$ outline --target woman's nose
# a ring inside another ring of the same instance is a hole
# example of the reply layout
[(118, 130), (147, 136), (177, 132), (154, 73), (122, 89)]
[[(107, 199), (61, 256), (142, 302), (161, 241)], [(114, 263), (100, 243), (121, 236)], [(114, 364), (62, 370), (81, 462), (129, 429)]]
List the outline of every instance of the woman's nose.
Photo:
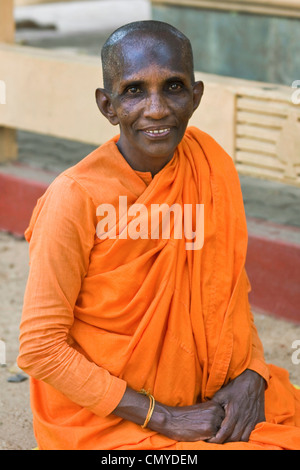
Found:
[(161, 94), (162, 93), (155, 92), (148, 96), (146, 100), (144, 112), (144, 116), (148, 118), (157, 119), (155, 120), (161, 119), (165, 117), (169, 114), (169, 109), (165, 99), (164, 98)]

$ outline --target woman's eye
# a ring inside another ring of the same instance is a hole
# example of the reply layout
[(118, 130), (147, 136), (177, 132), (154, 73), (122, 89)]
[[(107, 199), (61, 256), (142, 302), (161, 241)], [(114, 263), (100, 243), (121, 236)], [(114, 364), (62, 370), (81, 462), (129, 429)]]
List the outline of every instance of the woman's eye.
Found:
[(141, 91), (139, 87), (135, 86), (131, 86), (127, 88), (126, 92), (130, 94), (136, 94), (140, 92)]
[(174, 82), (176, 83), (173, 83), (169, 84), (169, 89), (172, 91), (178, 91), (182, 89), (182, 84), (180, 83)]

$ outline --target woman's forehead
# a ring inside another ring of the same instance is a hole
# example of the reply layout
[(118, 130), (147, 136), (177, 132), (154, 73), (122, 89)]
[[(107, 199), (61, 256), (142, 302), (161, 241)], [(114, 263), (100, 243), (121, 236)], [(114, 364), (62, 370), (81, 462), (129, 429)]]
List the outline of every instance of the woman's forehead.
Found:
[(149, 37), (144, 38), (140, 36), (131, 40), (125, 40), (121, 45), (119, 52), (121, 59), (119, 62), (120, 69), (118, 74), (119, 78), (124, 77), (132, 77), (145, 73), (154, 73), (159, 70), (169, 71), (172, 75), (181, 74), (187, 74), (191, 77), (193, 66), (189, 56), (185, 51), (181, 41), (174, 38), (170, 39), (155, 37)]

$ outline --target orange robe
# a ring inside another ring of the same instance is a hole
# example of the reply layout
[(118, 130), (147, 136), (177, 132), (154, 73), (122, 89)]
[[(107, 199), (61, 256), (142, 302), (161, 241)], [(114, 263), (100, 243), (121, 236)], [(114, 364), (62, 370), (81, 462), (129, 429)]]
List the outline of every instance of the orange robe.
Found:
[[(265, 364), (262, 349), (248, 303), (249, 284), (245, 270), (247, 243), (247, 228), (238, 176), (231, 159), (211, 137), (195, 128), (190, 127), (170, 162), (152, 179), (151, 174), (134, 171), (118, 151), (115, 138), (103, 145), (76, 165), (59, 175), (38, 201), (25, 236), (30, 243), (30, 272), (26, 290), (21, 324), (19, 366), (31, 375), (31, 397), (35, 435), (40, 449), (245, 449), (300, 449), (300, 393), (289, 383), (287, 371)], [(248, 443), (209, 444), (201, 441), (194, 443), (177, 442), (111, 414), (123, 396), (127, 384), (137, 391), (143, 388), (150, 391), (159, 402), (175, 406), (188, 405), (211, 398), (220, 388), (248, 368), (253, 369), (264, 377), (268, 384), (266, 392), (266, 422), (256, 426)], [(200, 250), (186, 250), (185, 238), (154, 238), (150, 236), (136, 239), (120, 236), (124, 228), (117, 218), (117, 234), (115, 238), (100, 239), (96, 232), (98, 221), (97, 208), (104, 203), (113, 205), (118, 216), (119, 196), (127, 196), (128, 206), (138, 202), (150, 209), (153, 204), (204, 204), (204, 244)]]

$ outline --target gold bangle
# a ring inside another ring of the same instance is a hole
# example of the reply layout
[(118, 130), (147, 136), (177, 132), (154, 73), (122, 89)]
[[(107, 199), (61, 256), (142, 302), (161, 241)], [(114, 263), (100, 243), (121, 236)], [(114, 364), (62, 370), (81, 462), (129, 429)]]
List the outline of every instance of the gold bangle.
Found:
[(149, 397), (150, 403), (147, 415), (144, 424), (140, 426), (144, 429), (146, 428), (152, 416), (154, 410), (155, 404), (155, 400), (153, 396), (150, 392), (148, 392), (143, 389), (138, 393), (140, 393)]

